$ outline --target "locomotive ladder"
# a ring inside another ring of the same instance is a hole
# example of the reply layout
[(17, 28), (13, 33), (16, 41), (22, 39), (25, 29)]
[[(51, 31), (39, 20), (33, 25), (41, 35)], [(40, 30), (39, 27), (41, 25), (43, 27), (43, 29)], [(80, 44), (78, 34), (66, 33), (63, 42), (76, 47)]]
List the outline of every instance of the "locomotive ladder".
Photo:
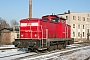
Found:
[[(44, 33), (42, 26), (43, 25), (40, 25), (41, 29), (42, 36), (41, 40), (42, 42), (41, 43), (41, 47), (43, 47), (44, 41), (44, 39), (46, 40), (46, 45), (47, 47), (47, 43), (48, 35), (48, 29), (46, 29), (46, 37), (45, 39), (44, 36), (43, 37)], [(35, 32), (33, 31), (32, 30), (30, 25), (30, 30), (31, 34), (30, 32), (31, 39), (35, 39), (37, 38), (32, 38), (32, 32)], [(37, 32), (39, 32), (38, 27), (37, 25)], [(38, 38), (39, 40), (39, 37)]]
[[(46, 45), (47, 47), (47, 43), (48, 35), (48, 29), (46, 29), (46, 39), (45, 37), (46, 41)], [(43, 39), (43, 30), (41, 25), (42, 35), (42, 48), (44, 43), (43, 41), (44, 37)]]

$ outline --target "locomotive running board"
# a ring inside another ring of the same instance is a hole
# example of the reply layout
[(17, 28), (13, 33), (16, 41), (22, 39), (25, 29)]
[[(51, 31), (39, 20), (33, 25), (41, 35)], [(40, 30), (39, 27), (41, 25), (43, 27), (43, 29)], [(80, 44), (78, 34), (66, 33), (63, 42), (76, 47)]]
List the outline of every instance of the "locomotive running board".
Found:
[(47, 50), (47, 48), (38, 48), (38, 50)]
[(67, 41), (71, 40), (74, 41), (74, 38), (55, 38), (51, 39), (53, 38), (49, 39), (51, 38), (47, 39), (47, 41)]

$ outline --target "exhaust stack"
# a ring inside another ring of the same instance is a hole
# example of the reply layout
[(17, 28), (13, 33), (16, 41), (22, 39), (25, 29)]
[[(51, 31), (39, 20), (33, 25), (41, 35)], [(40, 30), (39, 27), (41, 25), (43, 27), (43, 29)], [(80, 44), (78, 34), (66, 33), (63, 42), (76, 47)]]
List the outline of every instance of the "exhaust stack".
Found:
[(32, 18), (32, 0), (29, 0), (29, 18)]

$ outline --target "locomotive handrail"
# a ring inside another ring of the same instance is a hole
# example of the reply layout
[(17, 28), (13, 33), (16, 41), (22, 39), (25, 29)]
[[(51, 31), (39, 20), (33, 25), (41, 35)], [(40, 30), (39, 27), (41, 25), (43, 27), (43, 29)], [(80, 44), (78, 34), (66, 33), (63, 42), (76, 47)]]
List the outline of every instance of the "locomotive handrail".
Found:
[(67, 38), (66, 34), (67, 30), (66, 31), (67, 26), (66, 24), (65, 29), (65, 38)]
[(43, 28), (42, 30), (42, 48), (43, 46)]
[(66, 35), (68, 39), (68, 28), (66, 24), (67, 30), (67, 35)]
[(46, 45), (47, 47), (47, 43), (48, 35), (48, 29), (46, 29)]

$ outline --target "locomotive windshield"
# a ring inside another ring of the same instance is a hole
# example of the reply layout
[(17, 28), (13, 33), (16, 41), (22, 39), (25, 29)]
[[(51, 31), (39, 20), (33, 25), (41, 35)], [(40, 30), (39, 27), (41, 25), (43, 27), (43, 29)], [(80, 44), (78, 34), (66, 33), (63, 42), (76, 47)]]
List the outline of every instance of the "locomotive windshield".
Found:
[(49, 19), (47, 18), (42, 18), (47, 21)]
[(51, 18), (51, 21), (58, 22), (58, 18)]

